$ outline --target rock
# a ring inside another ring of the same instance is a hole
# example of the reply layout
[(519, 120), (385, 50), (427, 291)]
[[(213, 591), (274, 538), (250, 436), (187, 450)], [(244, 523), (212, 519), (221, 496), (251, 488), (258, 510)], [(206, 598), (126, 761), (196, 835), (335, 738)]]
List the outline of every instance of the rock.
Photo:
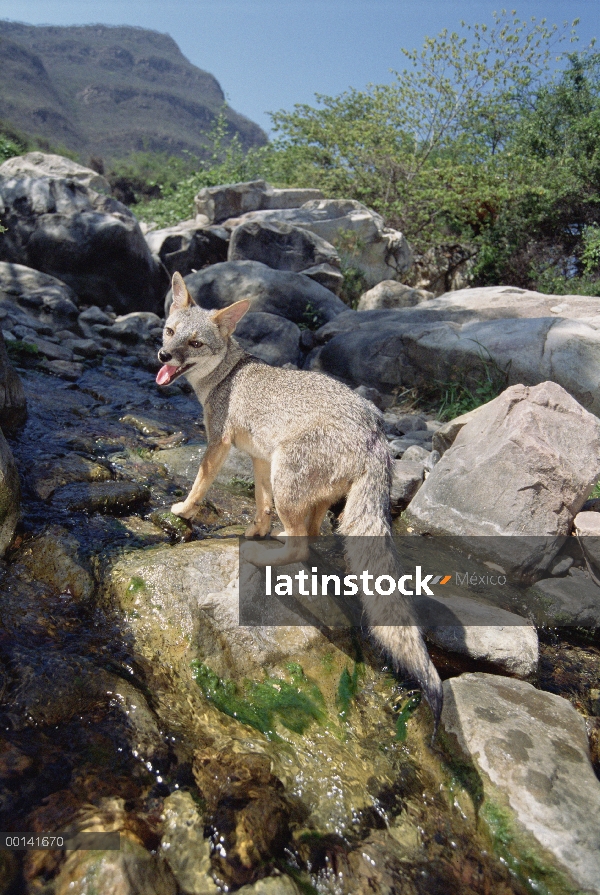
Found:
[(443, 650), (467, 656), (473, 660), (490, 662), (512, 675), (527, 678), (536, 672), (539, 658), (539, 645), (535, 627), (519, 616), (491, 604), (453, 593), (444, 593), (443, 597), (414, 598), (420, 623), (427, 639)]
[(252, 221), (240, 225), (232, 231), (227, 261), (257, 261), (277, 270), (301, 272), (322, 264), (326, 264), (339, 270), (341, 261), (338, 254), (332, 245), (310, 231), (277, 220), (268, 222)]
[(575, 531), (579, 537), (581, 545), (587, 559), (596, 569), (596, 575), (600, 561), (600, 513), (592, 511), (579, 512), (575, 518), (573, 526)]
[(163, 331), (163, 321), (154, 313), (139, 311), (116, 317), (115, 321), (109, 326), (101, 326), (98, 331), (100, 335), (118, 339), (127, 342), (150, 341)]
[(78, 319), (79, 324), (91, 325), (94, 324), (111, 325), (113, 321), (111, 317), (95, 305), (92, 305), (80, 313)]
[(427, 432), (423, 433), (416, 431), (398, 438), (394, 438), (390, 441), (388, 446), (393, 457), (402, 457), (408, 448), (416, 445), (425, 447), (428, 453), (431, 446), (431, 440), (428, 436)]
[(94, 891), (118, 895), (177, 895), (177, 884), (162, 860), (155, 857), (140, 844), (122, 835), (120, 851), (75, 851), (70, 854), (55, 881), (55, 895), (91, 895)]
[(20, 489), (18, 472), (10, 449), (0, 429), (0, 558), (4, 555), (12, 540), (20, 514)]
[(319, 199), (306, 202), (299, 208), (287, 210), (260, 210), (247, 213), (240, 212), (242, 217), (233, 216), (223, 224), (232, 230), (238, 225), (258, 221), (262, 223), (278, 221), (311, 231), (335, 246), (339, 242), (339, 251), (344, 252), (344, 246), (348, 243), (347, 253), (351, 256), (352, 264), (361, 271), (368, 285), (372, 286), (384, 280), (395, 278), (412, 265), (412, 254), (404, 235), (398, 231), (385, 228), (382, 217), (356, 200), (338, 199)]
[(66, 347), (54, 343), (46, 339), (45, 340), (34, 334), (24, 336), (23, 341), (35, 347), (39, 353), (45, 356), (48, 360), (73, 361), (73, 351)]
[(105, 349), (100, 346), (92, 339), (86, 339), (74, 338), (72, 339), (66, 339), (60, 343), (65, 349), (85, 358), (92, 358), (105, 353)]
[(82, 181), (60, 176), (25, 172), (10, 173), (19, 162), (13, 159), (13, 169), (0, 166), (0, 200), (4, 209), (3, 221), (7, 229), (0, 236), (0, 260), (27, 266), (51, 275), (66, 283), (77, 295), (80, 301), (101, 305), (111, 304), (124, 313), (134, 310), (157, 310), (168, 285), (167, 275), (160, 262), (153, 258), (133, 214), (121, 203), (86, 186)]
[(71, 511), (93, 511), (119, 512), (134, 505), (148, 501), (150, 497), (149, 489), (142, 485), (132, 482), (111, 481), (102, 483), (80, 484), (69, 484), (56, 489), (52, 496), (52, 504), (57, 507)]
[(561, 576), (567, 573), (573, 564), (573, 560), (572, 557), (567, 556), (565, 557), (559, 558), (550, 566), (550, 572), (552, 576)]
[(422, 485), (424, 478), (424, 463), (407, 461), (403, 459), (393, 461), (391, 491), (390, 496), (392, 511), (397, 514), (406, 508)]
[(320, 264), (303, 270), (302, 273), (329, 290), (339, 296), (342, 290), (344, 282), (344, 277), (340, 270), (329, 264)]
[[(206, 444), (190, 444), (183, 446), (155, 452), (153, 458), (156, 462), (164, 465), (170, 474), (178, 476), (188, 481), (190, 485), (194, 482), (206, 449)], [(253, 473), (252, 460), (246, 453), (232, 447), (227, 456), (215, 479), (215, 483), (227, 486), (231, 484), (233, 480), (253, 482)]]
[(553, 296), (505, 287), (487, 287), (480, 289), (466, 289), (411, 307), (394, 310), (347, 312), (324, 326), (316, 334), (322, 346), (311, 356), (309, 366), (331, 374), (354, 386), (363, 384), (378, 388), (383, 394), (391, 394), (400, 386), (407, 388), (431, 386), (431, 382), (459, 381), (472, 389), (489, 377), (500, 383), (534, 385), (550, 379), (564, 386), (585, 408), (600, 415), (600, 333), (597, 327), (600, 319), (600, 299), (580, 296)]
[(44, 365), (44, 369), (53, 374), (69, 381), (76, 381), (82, 376), (84, 368), (81, 363), (58, 360), (47, 361)]
[(45, 176), (74, 181), (96, 192), (111, 196), (111, 188), (108, 180), (93, 170), (62, 156), (34, 151), (21, 156), (8, 159), (0, 167), (0, 176), (17, 177), (21, 175), (26, 175), (34, 177)]
[(282, 366), (287, 363), (298, 364), (299, 358), (300, 330), (296, 324), (278, 315), (258, 311), (247, 314), (236, 328), (235, 337), (249, 353), (274, 366)]
[(427, 431), (427, 420), (420, 414), (402, 414), (399, 416), (389, 413), (383, 417), (390, 425), (390, 433), (396, 434), (401, 436), (418, 432)]
[(259, 180), (254, 181), (202, 188), (195, 198), (196, 213), (211, 223), (219, 223), (229, 218), (260, 209), (280, 209), (295, 208), (310, 200), (321, 199), (323, 194), (318, 190), (306, 189), (273, 189), (266, 181)]
[(383, 399), (379, 392), (375, 389), (364, 386), (360, 386), (353, 390), (366, 400), (372, 402), (379, 410), (383, 409)]
[(428, 461), (431, 452), (427, 450), (418, 444), (413, 444), (406, 449), (402, 457), (403, 462), (415, 462), (424, 464)]
[(573, 569), (569, 575), (561, 578), (555, 577), (541, 580), (526, 591), (526, 603), (537, 624), (550, 626), (561, 625), (587, 627), (600, 627), (600, 587), (582, 573), (572, 577)]
[(175, 791), (165, 799), (163, 807), (164, 821), (160, 852), (168, 864), (180, 888), (185, 895), (218, 895), (219, 890), (214, 882), (211, 874), (210, 843), (204, 836), (204, 819), (199, 813), (190, 792)]
[(0, 428), (8, 432), (18, 428), (25, 422), (27, 415), (27, 407), (25, 395), (21, 381), (9, 362), (1, 327), (0, 329)]
[(411, 287), (393, 280), (383, 280), (361, 296), (356, 309), (360, 311), (412, 307), (433, 298), (433, 293)]
[(600, 813), (600, 784), (589, 761), (585, 722), (567, 701), (556, 695), (540, 691), (521, 681), (477, 673), (464, 675), (445, 681), (442, 725), (453, 746), (476, 770), (485, 797), (478, 817), (497, 829), (497, 816), (502, 818), (503, 839), (505, 847), (521, 850), (523, 858), (529, 849), (538, 847), (538, 861), (547, 866), (553, 856), (567, 878), (571, 877), (579, 888), (596, 892), (600, 878), (600, 829), (596, 820)]
[[(573, 519), (583, 504), (600, 472), (600, 421), (585, 410), (560, 386), (548, 381), (536, 387), (514, 386), (486, 405), (461, 429), (453, 443), (433, 469), (407, 511), (407, 521), (419, 531), (467, 538), (474, 551), (489, 550), (488, 558), (500, 562), (508, 574), (526, 578), (548, 568), (571, 529)], [(510, 547), (503, 535), (519, 535), (510, 539)]]
[(259, 880), (253, 884), (244, 886), (236, 891), (241, 895), (301, 895), (301, 890), (295, 882), (288, 876), (279, 875), (281, 876), (272, 876)]
[(319, 638), (317, 629), (301, 627), (239, 627), (238, 564), (238, 540), (207, 540), (148, 549), (125, 557), (114, 564), (107, 582), (107, 594), (114, 605), (127, 614), (128, 626), (138, 652), (152, 661), (157, 652), (181, 662), (181, 673), (190, 678), (190, 662), (194, 659), (206, 660), (222, 674), (254, 672), (270, 661), (295, 654)]
[(480, 406), (446, 423), (434, 433), (432, 439), (433, 449), (443, 455), (447, 449), (451, 447), (462, 428), (473, 419), (476, 415), (485, 405)]
[(429, 290), (436, 296), (453, 291), (462, 290), (469, 286), (476, 253), (474, 249), (460, 244), (447, 244), (431, 248), (421, 255), (415, 256), (415, 263), (411, 278), (416, 284), (419, 289)]
[(227, 261), (229, 233), (221, 228), (201, 226), (190, 220), (162, 230), (153, 230), (146, 234), (146, 241), (152, 253), (160, 258), (170, 276), (177, 271), (184, 276), (210, 265)]
[[(259, 262), (249, 261), (236, 261), (215, 265), (185, 278), (186, 285), (195, 303), (208, 310), (220, 309), (243, 298), (252, 300), (251, 313), (258, 311), (279, 315), (299, 325), (317, 328), (321, 321), (329, 320), (348, 309), (342, 301), (326, 289), (301, 274), (289, 271), (276, 271)], [(172, 298), (169, 291), (165, 304), (165, 313), (168, 314)]]
[(79, 543), (66, 529), (55, 525), (47, 529), (45, 533), (26, 543), (19, 555), (19, 560), (31, 576), (36, 580), (43, 581), (59, 593), (69, 593), (78, 601), (88, 601), (94, 592), (94, 583), (90, 573), (79, 557)]
[(71, 316), (77, 314), (76, 295), (67, 285), (57, 278), (25, 266), (21, 264), (14, 264), (3, 261), (0, 265), (0, 292), (22, 303), (30, 305), (42, 311), (45, 310), (57, 315)]

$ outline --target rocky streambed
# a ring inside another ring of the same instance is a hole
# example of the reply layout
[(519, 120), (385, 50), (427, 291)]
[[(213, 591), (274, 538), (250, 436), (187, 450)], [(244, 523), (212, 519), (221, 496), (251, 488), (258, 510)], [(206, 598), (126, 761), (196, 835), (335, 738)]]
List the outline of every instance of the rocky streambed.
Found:
[[(0, 831), (73, 836), (119, 832), (121, 848), (0, 850), (0, 895), (212, 895), (233, 890), (252, 895), (587, 893), (600, 891), (600, 616), (598, 499), (593, 490), (600, 474), (600, 422), (597, 417), (596, 299), (539, 295), (501, 287), (439, 296), (396, 282), (412, 262), (406, 239), (358, 201), (325, 199), (314, 191), (274, 189), (262, 181), (210, 188), (198, 194), (196, 218), (168, 230), (142, 229), (129, 209), (112, 199), (104, 178), (66, 159), (36, 153), (0, 165), (0, 196), (5, 230), (0, 236), (0, 427), (0, 519)], [(254, 303), (237, 334), (244, 346), (269, 363), (322, 370), (343, 380), (380, 408), (395, 466), (391, 499), (407, 565), (426, 559), (453, 578), (418, 606), (431, 654), (444, 680), (445, 709), (433, 743), (431, 714), (409, 682), (393, 673), (359, 628), (240, 626), (238, 540), (254, 514), (252, 472), (247, 457), (232, 451), (193, 526), (171, 515), (168, 508), (188, 490), (206, 446), (200, 406), (183, 384), (159, 389), (154, 380), (168, 275), (178, 269), (196, 301), (210, 311), (247, 295)], [(440, 391), (489, 399), (482, 407), (443, 424), (411, 403), (414, 390), (433, 380)], [(347, 242), (370, 289), (353, 312), (337, 296), (343, 285), (341, 254)], [(508, 576), (499, 600), (490, 603), (483, 580)], [(443, 274), (449, 288), (463, 285), (459, 269)]]
[[(547, 727), (546, 736), (559, 744), (551, 770), (568, 787), (582, 786), (582, 810), (589, 798), (584, 724), (566, 699), (591, 718), (600, 654), (596, 641), (549, 632), (542, 643), (538, 686), (481, 673), (492, 668), (452, 653), (433, 652), (447, 676), (472, 672), (449, 681), (446, 701), (451, 714), (432, 749), (430, 715), (410, 689), (384, 665), (358, 631), (327, 635), (311, 628), (237, 628), (237, 540), (253, 513), (249, 463), (236, 454), (222, 473), (199, 520), (191, 528), (169, 515), (168, 508), (193, 479), (203, 447), (201, 412), (195, 398), (173, 385), (166, 394), (155, 386), (149, 357), (127, 360), (108, 352), (101, 361), (85, 361), (78, 379), (51, 374), (36, 358), (14, 356), (30, 407), (27, 422), (9, 441), (22, 479), (22, 523), (2, 565), (0, 649), (2, 706), (0, 827), (8, 831), (120, 830), (121, 851), (1, 851), (3, 892), (213, 893), (240, 888), (245, 892), (475, 892), (576, 891), (564, 864), (594, 867), (589, 853), (559, 862), (513, 819), (509, 792), (483, 782), (494, 770), (481, 771), (454, 742), (460, 734), (454, 701), (473, 698), (479, 733), (498, 718), (499, 755), (518, 756), (525, 775), (538, 773), (543, 790), (546, 758), (530, 755), (527, 717), (513, 718), (515, 702), (529, 699)], [(563, 836), (568, 845), (571, 826), (581, 833), (583, 817), (566, 815)], [(545, 703), (563, 695), (556, 719)], [(517, 696), (498, 692), (502, 680)], [(568, 810), (556, 792), (558, 814)]]

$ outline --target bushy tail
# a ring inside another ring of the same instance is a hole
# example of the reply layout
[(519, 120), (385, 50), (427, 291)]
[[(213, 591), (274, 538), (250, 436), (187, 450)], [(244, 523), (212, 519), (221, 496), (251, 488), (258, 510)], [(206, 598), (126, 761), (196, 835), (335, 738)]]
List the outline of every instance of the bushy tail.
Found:
[[(339, 532), (346, 537), (346, 553), (350, 571), (357, 576), (365, 569), (380, 575), (389, 575), (397, 581), (402, 574), (400, 559), (392, 539), (389, 519), (390, 459), (385, 444), (378, 441), (369, 455), (364, 473), (354, 482), (348, 494), (345, 508), (340, 523)], [(433, 712), (436, 731), (440, 719), (443, 698), (441, 680), (429, 656), (408, 597), (403, 597), (397, 590), (391, 596), (382, 596), (374, 592), (371, 597), (362, 590), (361, 596), (372, 634), (392, 658), (396, 670), (400, 669), (418, 681)]]

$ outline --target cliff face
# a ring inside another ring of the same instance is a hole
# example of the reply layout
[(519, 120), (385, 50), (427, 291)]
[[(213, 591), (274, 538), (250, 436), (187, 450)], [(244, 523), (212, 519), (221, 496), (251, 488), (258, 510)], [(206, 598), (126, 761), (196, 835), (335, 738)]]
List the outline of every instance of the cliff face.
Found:
[(168, 35), (139, 28), (96, 25), (77, 27), (33, 26), (0, 20), (0, 118), (24, 133), (45, 138), (54, 146), (63, 146), (85, 157), (93, 155), (111, 159), (139, 150), (166, 151), (175, 155), (187, 151), (201, 155), (214, 116), (223, 108), (232, 134), (237, 133), (245, 147), (265, 143), (266, 136), (259, 126), (225, 106), (224, 93), (214, 76), (191, 64)]

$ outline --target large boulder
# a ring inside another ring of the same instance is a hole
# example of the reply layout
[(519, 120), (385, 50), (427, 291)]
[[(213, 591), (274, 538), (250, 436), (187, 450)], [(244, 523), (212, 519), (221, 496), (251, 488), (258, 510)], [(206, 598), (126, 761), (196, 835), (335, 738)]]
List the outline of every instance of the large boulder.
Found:
[(32, 308), (55, 315), (71, 316), (78, 313), (77, 302), (77, 296), (66, 284), (57, 278), (25, 266), (6, 262), (0, 262), (0, 303), (5, 297), (11, 303), (15, 300)]
[(195, 198), (196, 212), (202, 223), (214, 224), (245, 213), (261, 209), (284, 209), (295, 208), (310, 200), (322, 199), (323, 195), (319, 189), (275, 189), (262, 179), (257, 181), (245, 182), (202, 188)]
[[(453, 757), (470, 777), (479, 801), (479, 818), (488, 828), (504, 858), (512, 857), (524, 873), (533, 856), (538, 870), (545, 865), (548, 879), (554, 879), (556, 890), (569, 891), (573, 888), (598, 893), (600, 877), (600, 784), (590, 763), (585, 721), (566, 700), (552, 693), (541, 692), (526, 682), (475, 672), (445, 681), (442, 723), (447, 747), (455, 753)], [(552, 874), (552, 864), (565, 875), (562, 881)], [(518, 849), (521, 854), (502, 854), (502, 849)]]
[(320, 264), (328, 264), (339, 269), (340, 265), (339, 255), (332, 245), (310, 231), (279, 221), (250, 221), (240, 225), (234, 229), (231, 235), (227, 260), (234, 261), (245, 260), (258, 261), (274, 269), (301, 272)]
[(434, 467), (406, 511), (407, 521), (422, 532), (466, 538), (474, 552), (496, 560), (507, 573), (526, 578), (547, 568), (570, 532), (573, 521), (600, 475), (600, 420), (585, 410), (562, 388), (551, 381), (534, 387), (514, 386), (480, 409), (458, 433), (452, 445)]
[(18, 427), (25, 421), (27, 414), (26, 398), (22, 384), (17, 374), (10, 364), (1, 328), (0, 329), (0, 428), (9, 431)]
[(600, 415), (600, 299), (580, 296), (552, 296), (506, 287), (463, 290), (410, 307), (391, 310), (348, 311), (319, 330), (315, 335), (320, 345), (309, 358), (310, 367), (334, 375), (355, 387), (362, 384), (376, 388), (383, 393), (392, 393), (401, 386), (411, 388), (456, 380), (475, 388), (488, 373), (511, 384), (535, 385), (547, 380), (558, 382), (592, 412)]
[[(347, 306), (331, 292), (306, 276), (290, 271), (276, 271), (259, 262), (251, 261), (233, 261), (215, 265), (185, 277), (186, 285), (194, 301), (200, 306), (208, 310), (223, 308), (243, 298), (252, 300), (251, 312), (259, 311), (284, 317), (297, 325), (313, 328), (347, 310)], [(165, 305), (166, 313), (170, 307), (172, 295), (169, 291)]]
[(92, 169), (83, 166), (68, 158), (58, 155), (34, 151), (21, 156), (10, 158), (0, 166), (0, 170), (3, 176), (17, 177), (24, 175), (35, 177), (44, 176), (73, 180), (94, 191), (110, 195), (111, 191), (110, 184), (106, 178)]
[(236, 338), (248, 352), (274, 366), (282, 366), (287, 363), (297, 365), (299, 360), (299, 347), (301, 331), (295, 323), (277, 315), (263, 312), (254, 312), (245, 316), (236, 329)]
[(263, 223), (278, 221), (309, 230), (339, 248), (350, 259), (352, 266), (360, 270), (370, 287), (384, 280), (396, 278), (412, 265), (412, 253), (403, 233), (385, 227), (381, 216), (356, 200), (340, 199), (320, 199), (305, 202), (301, 207), (285, 210), (266, 210), (252, 211), (224, 222), (224, 226), (232, 230), (242, 224), (259, 221)]
[(20, 489), (18, 472), (10, 449), (0, 429), (0, 558), (4, 554), (11, 542), (19, 519)]
[(51, 275), (65, 282), (82, 301), (102, 306), (110, 304), (121, 312), (136, 310), (157, 310), (168, 286), (167, 274), (158, 260), (153, 257), (145, 241), (135, 216), (121, 203), (87, 186), (79, 179), (38, 173), (38, 169), (13, 173), (15, 166), (14, 159), (0, 166), (0, 206), (6, 231), (0, 234), (0, 260), (27, 266)]
[(172, 227), (150, 231), (144, 236), (152, 253), (160, 258), (171, 277), (176, 270), (184, 276), (210, 265), (227, 261), (229, 233), (222, 228), (201, 226), (194, 221), (184, 221)]

